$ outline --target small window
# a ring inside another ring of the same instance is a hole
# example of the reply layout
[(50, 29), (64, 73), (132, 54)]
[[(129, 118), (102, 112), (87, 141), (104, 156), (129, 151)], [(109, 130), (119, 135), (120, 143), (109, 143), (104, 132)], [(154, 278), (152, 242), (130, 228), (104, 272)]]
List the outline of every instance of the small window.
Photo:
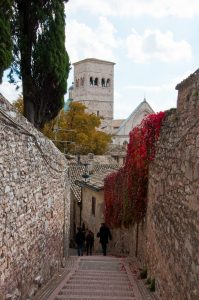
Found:
[(101, 80), (101, 86), (104, 87), (105, 87), (105, 79), (103, 77)]
[(118, 164), (119, 162), (119, 158), (120, 157), (116, 156), (113, 158), (115, 159)]
[(82, 76), (81, 81), (81, 86), (84, 86), (84, 78)]
[(94, 197), (92, 197), (92, 215), (96, 216), (95, 215), (96, 207), (96, 198)]
[(97, 115), (99, 118), (99, 111), (97, 111)]
[(110, 87), (110, 79), (107, 79), (106, 84), (107, 87)]
[(90, 86), (93, 86), (93, 77), (90, 77)]
[(97, 86), (98, 86), (98, 78), (95, 78), (94, 85)]

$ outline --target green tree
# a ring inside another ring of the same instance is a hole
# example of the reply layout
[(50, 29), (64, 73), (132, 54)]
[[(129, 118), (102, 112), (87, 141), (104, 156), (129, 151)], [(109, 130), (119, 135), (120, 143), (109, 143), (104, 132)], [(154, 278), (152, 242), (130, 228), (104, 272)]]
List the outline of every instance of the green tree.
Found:
[[(66, 112), (62, 109), (57, 117), (50, 121), (46, 123), (44, 127), (41, 129), (42, 133), (50, 139), (53, 140), (57, 147), (63, 152), (65, 147), (66, 151), (73, 154), (87, 154), (91, 152), (97, 155), (104, 154), (108, 147), (108, 145), (111, 141), (111, 136), (101, 131), (97, 130), (101, 122), (99, 117), (94, 114), (90, 114), (85, 111), (86, 107), (80, 103), (76, 102), (72, 102), (69, 106), (69, 110)], [(23, 98), (19, 97), (13, 104), (17, 110), (23, 114)]]
[(1, 84), (4, 70), (10, 66), (12, 59), (12, 44), (11, 33), (10, 20), (12, 12), (12, 0), (1, 0), (0, 3), (0, 82)]
[(42, 128), (46, 122), (52, 120), (58, 113), (63, 106), (64, 96), (67, 89), (67, 80), (70, 66), (68, 54), (65, 49), (65, 24), (64, 3), (68, 0), (14, 0), (13, 10), (14, 10), (12, 22), (12, 32), (14, 44), (13, 52), (14, 58), (10, 73), (10, 80), (14, 82), (14, 74), (17, 74), (22, 79), (22, 83), (24, 104), (24, 114), (30, 122), (31, 122), (38, 128)]
[(94, 114), (90, 114), (85, 111), (86, 107), (80, 103), (76, 102), (72, 102), (69, 107), (69, 109), (66, 113), (62, 110), (57, 118), (50, 122), (46, 124), (43, 130), (43, 133), (50, 138), (54, 140), (58, 148), (62, 151), (66, 148), (66, 151), (75, 154), (87, 154), (91, 152), (95, 154), (102, 154), (106, 152), (108, 145), (111, 141), (111, 136), (103, 132), (97, 130), (101, 123), (100, 118)]

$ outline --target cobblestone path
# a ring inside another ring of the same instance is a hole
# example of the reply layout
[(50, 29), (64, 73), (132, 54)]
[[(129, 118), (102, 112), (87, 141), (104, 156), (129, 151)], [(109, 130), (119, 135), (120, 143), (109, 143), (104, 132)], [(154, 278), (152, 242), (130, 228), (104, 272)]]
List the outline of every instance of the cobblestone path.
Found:
[(65, 277), (59, 285), (50, 296), (47, 300), (71, 300), (73, 299), (84, 300), (144, 300), (143, 299), (138, 289), (131, 272), (128, 266), (122, 258), (116, 258), (108, 256), (90, 256), (86, 257), (82, 257), (78, 258), (73, 268)]

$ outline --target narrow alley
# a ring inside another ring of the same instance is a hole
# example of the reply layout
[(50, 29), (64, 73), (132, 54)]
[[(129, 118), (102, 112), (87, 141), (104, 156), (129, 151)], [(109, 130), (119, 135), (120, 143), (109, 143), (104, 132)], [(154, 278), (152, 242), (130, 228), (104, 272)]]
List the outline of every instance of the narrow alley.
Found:
[(68, 263), (68, 270), (59, 282), (51, 284), (37, 299), (40, 300), (70, 300), (74, 299), (85, 300), (113, 300), (111, 299), (120, 300), (150, 300), (154, 299), (148, 291), (136, 282), (136, 278), (131, 269), (128, 258), (121, 258), (109, 256), (84, 256), (80, 257), (70, 256)]

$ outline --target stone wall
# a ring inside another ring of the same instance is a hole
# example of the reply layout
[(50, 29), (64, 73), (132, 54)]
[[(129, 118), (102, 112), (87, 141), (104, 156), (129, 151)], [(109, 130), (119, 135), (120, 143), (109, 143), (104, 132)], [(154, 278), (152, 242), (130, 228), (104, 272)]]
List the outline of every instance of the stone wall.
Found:
[(131, 225), (129, 228), (113, 228), (111, 229), (112, 235), (112, 241), (109, 246), (109, 249), (111, 253), (118, 255), (136, 256), (138, 260), (143, 266), (147, 264), (145, 259), (146, 255), (146, 243), (147, 239), (146, 234), (146, 223), (144, 220), (143, 222), (132, 227)]
[(168, 112), (161, 131), (161, 135), (157, 147), (155, 161), (150, 165), (148, 199), (147, 224), (147, 253), (146, 258), (151, 277), (156, 279), (157, 292), (159, 299), (188, 300), (199, 299), (199, 291), (198, 287), (199, 277), (199, 73), (198, 71), (177, 86), (179, 92), (177, 110), (172, 110)]
[(199, 278), (199, 69), (197, 71), (177, 86), (178, 92), (178, 96), (177, 109), (172, 109), (166, 112), (166, 117), (163, 123), (159, 140), (156, 147), (156, 155), (154, 160), (150, 166), (149, 174), (148, 205), (146, 218), (137, 230), (137, 225), (128, 229), (113, 229), (113, 240), (111, 252), (135, 256), (136, 253), (138, 259), (143, 267), (147, 265), (148, 273), (148, 277), (155, 278), (156, 290), (157, 299), (166, 300), (195, 300), (199, 299), (199, 290), (198, 286)]
[(69, 217), (70, 203), (69, 199), (70, 193), (70, 189), (67, 173), (67, 166), (65, 158), (54, 145), (31, 125), (25, 118), (15, 111), (13, 107), (0, 94), (0, 216), (1, 220), (0, 225), (0, 299), (32, 299), (39, 287), (48, 281), (64, 262), (63, 255), (67, 256), (68, 244)]

